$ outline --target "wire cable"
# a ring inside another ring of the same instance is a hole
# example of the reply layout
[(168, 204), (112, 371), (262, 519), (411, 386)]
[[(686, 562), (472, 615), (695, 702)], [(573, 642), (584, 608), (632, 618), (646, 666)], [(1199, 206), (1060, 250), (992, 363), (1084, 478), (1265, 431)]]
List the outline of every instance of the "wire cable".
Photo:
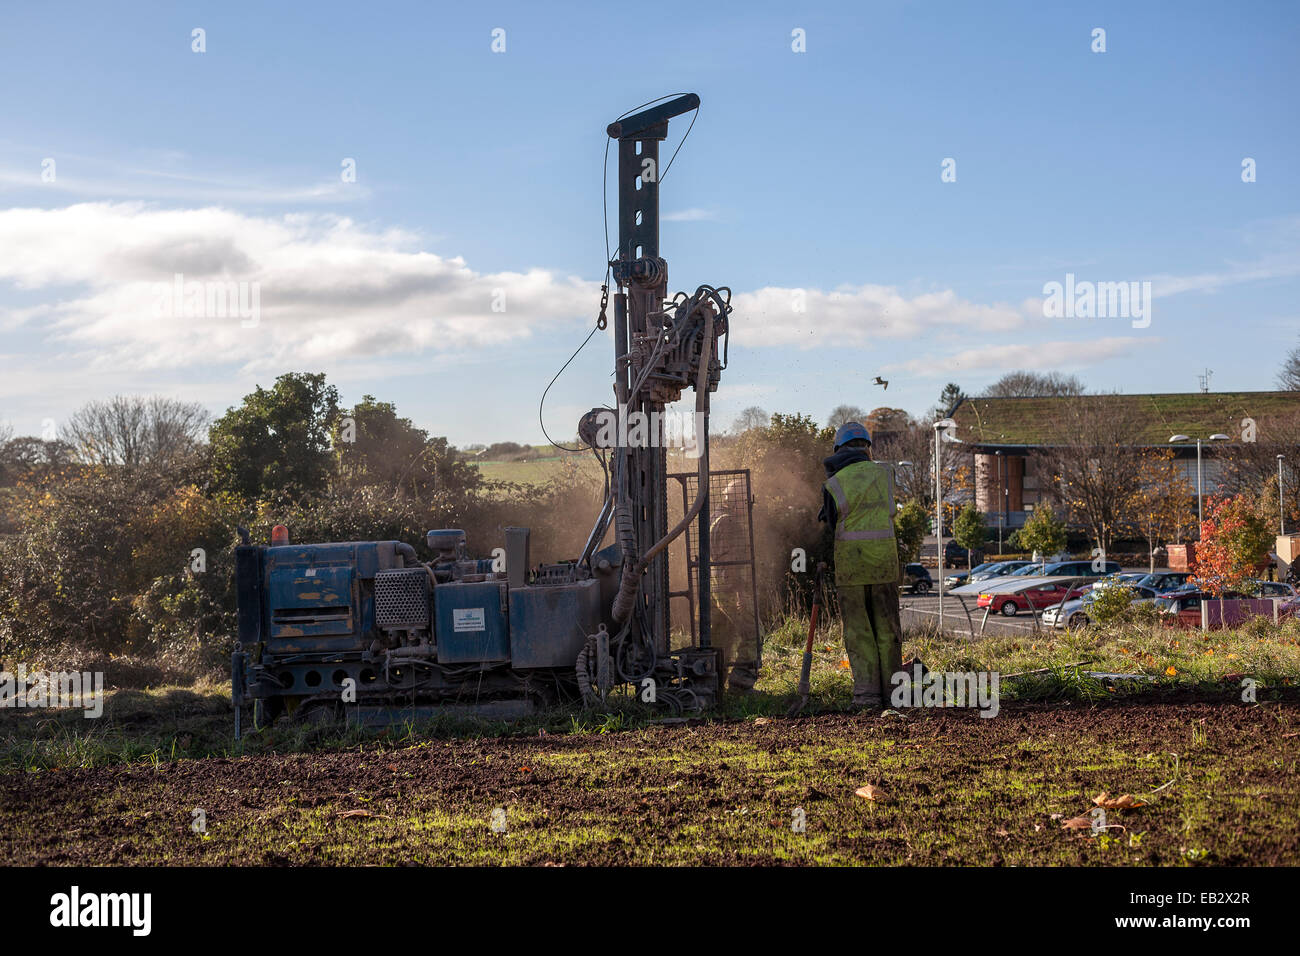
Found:
[[(539, 401), (538, 417), (544, 436), (555, 447), (567, 452), (580, 452), (582, 448), (572, 448), (555, 442), (546, 430), (543, 417), (545, 399), (550, 389), (596, 333), (606, 327), (606, 310), (609, 283), (612, 273), (612, 266), (608, 224), (608, 157), (611, 138), (606, 135), (602, 171), (602, 207), (604, 230), (606, 269), (602, 286), (602, 303), (600, 316), (596, 325), (546, 386)], [(699, 106), (694, 109), (691, 122), (669, 161), (668, 165), (658, 177), (658, 182), (661, 183), (690, 133), (698, 116)], [(656, 98), (626, 111), (617, 118), (615, 123), (639, 110), (665, 100), (687, 94), (675, 93)]]
[(582, 452), (582, 447), (572, 448), (560, 444), (552, 439), (545, 427), (543, 416), (544, 403), (549, 390), (595, 334), (600, 330), (600, 325), (595, 325), (583, 341), (550, 381), (543, 392), (539, 402), (538, 415), (543, 434), (552, 445), (567, 452)]

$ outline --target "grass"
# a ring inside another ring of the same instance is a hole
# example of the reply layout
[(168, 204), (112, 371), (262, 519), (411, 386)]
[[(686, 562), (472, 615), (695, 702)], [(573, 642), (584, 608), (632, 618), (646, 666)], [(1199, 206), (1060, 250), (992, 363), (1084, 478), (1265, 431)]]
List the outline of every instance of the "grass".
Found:
[[(350, 726), (310, 726), (280, 722), (266, 732), (234, 741), (228, 681), (207, 678), (187, 687), (107, 691), (103, 717), (90, 721), (78, 710), (0, 709), (0, 772), (38, 771), (201, 758), (348, 749), (371, 745), (386, 749), (405, 747), (426, 739), (616, 733), (652, 726), (664, 716), (622, 688), (597, 708), (563, 707), (509, 722), (458, 715), (412, 721), (380, 730)], [(1046, 632), (1038, 638), (990, 636), (975, 641), (935, 628), (913, 630), (906, 635), (904, 657), (916, 656), (935, 671), (995, 671), (1004, 675), (1000, 688), (1002, 701), (1092, 702), (1133, 696), (1199, 698), (1230, 702), (1243, 701), (1243, 681), (1249, 678), (1259, 701), (1300, 683), (1300, 620), (1277, 627), (1261, 618), (1240, 629), (1205, 634), (1136, 621), (1075, 631)], [(808, 620), (793, 614), (771, 628), (765, 637), (763, 670), (754, 695), (726, 697), (706, 719), (731, 720), (783, 716), (796, 695)], [(832, 618), (814, 641), (809, 714), (847, 709), (853, 690), (838, 620)], [(1090, 676), (1088, 672), (1131, 674), (1143, 680), (1111, 680)], [(1004, 676), (1043, 670), (1017, 679)]]

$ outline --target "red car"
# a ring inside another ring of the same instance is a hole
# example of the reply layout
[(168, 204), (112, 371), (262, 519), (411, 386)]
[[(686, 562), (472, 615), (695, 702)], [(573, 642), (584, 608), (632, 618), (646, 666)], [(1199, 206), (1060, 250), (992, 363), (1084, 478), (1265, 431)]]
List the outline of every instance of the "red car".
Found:
[(992, 607), (1005, 616), (1014, 616), (1022, 611), (1039, 610), (1080, 596), (1087, 591), (1090, 585), (1078, 585), (1071, 587), (1064, 583), (1045, 582), (1014, 593), (1003, 592), (981, 593), (978, 597), (978, 608)]
[[(1189, 589), (1159, 595), (1155, 602), (1158, 609), (1167, 615), (1166, 622), (1179, 627), (1200, 629), (1202, 625), (1202, 612), (1201, 605), (1203, 600), (1211, 600), (1215, 597), (1207, 592)], [(1222, 596), (1227, 599), (1237, 599), (1247, 596), (1236, 592), (1227, 592)]]

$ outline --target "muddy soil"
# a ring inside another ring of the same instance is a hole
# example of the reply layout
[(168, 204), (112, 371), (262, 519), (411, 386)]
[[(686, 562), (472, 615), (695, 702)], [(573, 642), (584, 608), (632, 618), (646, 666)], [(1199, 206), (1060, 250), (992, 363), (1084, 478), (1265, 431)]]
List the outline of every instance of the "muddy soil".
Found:
[[(929, 711), (902, 718), (833, 714), (788, 719), (661, 726), (626, 733), (426, 742), (418, 747), (181, 761), (0, 775), (0, 864), (310, 864), (497, 863), (542, 864), (954, 864), (1115, 863), (1300, 864), (1300, 703), (1251, 707), (1204, 703), (1118, 704), (1006, 707), (992, 720), (968, 711)], [(1112, 812), (1106, 835), (1061, 830), (1060, 819), (1087, 813), (1100, 790), (1148, 795), (1146, 808)], [(865, 782), (879, 786), (888, 798), (874, 803), (853, 794)], [(206, 834), (195, 832), (195, 809), (202, 809)], [(802, 812), (805, 830), (791, 823)]]

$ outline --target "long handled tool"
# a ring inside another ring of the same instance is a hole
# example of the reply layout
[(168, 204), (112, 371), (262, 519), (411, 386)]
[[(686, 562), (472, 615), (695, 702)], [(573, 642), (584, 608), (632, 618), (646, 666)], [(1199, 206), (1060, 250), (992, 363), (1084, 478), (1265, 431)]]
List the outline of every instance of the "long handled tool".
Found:
[(826, 564), (818, 563), (816, 587), (813, 598), (809, 630), (802, 662), (800, 681), (798, 686), (799, 700), (789, 709), (788, 716), (794, 716), (801, 712), (807, 704), (810, 693), (810, 675), (812, 660), (812, 649), (822, 605), (823, 580)]

